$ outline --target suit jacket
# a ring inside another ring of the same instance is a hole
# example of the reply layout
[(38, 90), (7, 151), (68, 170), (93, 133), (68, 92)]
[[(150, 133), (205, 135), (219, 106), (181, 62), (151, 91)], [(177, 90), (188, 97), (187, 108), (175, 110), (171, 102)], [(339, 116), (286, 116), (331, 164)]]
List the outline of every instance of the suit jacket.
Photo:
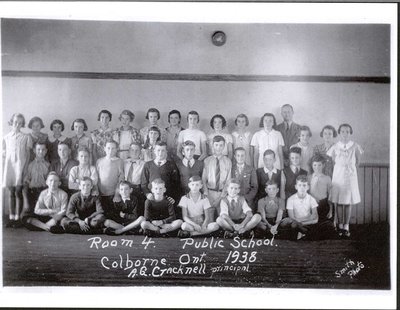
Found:
[(241, 174), (239, 174), (238, 167), (236, 164), (233, 164), (231, 172), (231, 177), (239, 179), (241, 184), (240, 191), (239, 195), (243, 195), (251, 208), (254, 204), (254, 199), (257, 193), (258, 188), (258, 184), (256, 172), (254, 168), (250, 166), (245, 164)]
[(298, 136), (300, 132), (300, 125), (296, 123), (292, 122), (288, 131), (286, 129), (285, 122), (283, 122), (278, 125), (277, 124), (276, 130), (278, 130), (282, 134), (285, 145), (283, 147), (283, 153), (285, 161), (285, 166), (288, 166), (289, 150), (292, 145), (297, 143), (299, 140)]

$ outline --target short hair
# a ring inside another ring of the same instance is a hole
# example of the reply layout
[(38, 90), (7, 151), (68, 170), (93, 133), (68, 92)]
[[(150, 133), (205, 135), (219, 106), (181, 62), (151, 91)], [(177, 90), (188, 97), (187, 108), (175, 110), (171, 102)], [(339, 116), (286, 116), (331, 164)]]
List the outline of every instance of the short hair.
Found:
[(173, 109), (175, 110), (171, 110), (168, 114), (168, 122), (170, 122), (170, 116), (173, 114), (177, 114), (179, 116), (179, 120), (181, 120), (181, 115), (180, 111)]
[(67, 146), (69, 150), (70, 148), (71, 150), (70, 144), (66, 142), (66, 140), (65, 140), (61, 142), (60, 142), (57, 147), (58, 150), (58, 146), (59, 147), (63, 145)]
[(165, 181), (160, 178), (157, 178), (151, 181), (151, 187), (153, 187), (153, 184), (157, 184), (158, 185), (162, 184), (165, 185)]
[(131, 148), (133, 146), (139, 146), (140, 148), (141, 149), (142, 149), (142, 145), (138, 142), (134, 141), (136, 142), (133, 142), (131, 143), (129, 148)]
[(228, 187), (230, 184), (236, 184), (240, 186), (241, 184), (239, 179), (235, 178), (230, 178), (227, 183)]
[(81, 118), (77, 118), (79, 119), (75, 119), (72, 123), (71, 128), (71, 130), (74, 130), (74, 124), (77, 123), (82, 123), (84, 126), (84, 131), (87, 131), (88, 129), (88, 127), (85, 120)]
[(278, 188), (278, 182), (276, 180), (272, 179), (271, 179), (267, 181), (265, 185), (265, 188), (270, 185), (276, 185)]
[(276, 155), (275, 152), (273, 150), (269, 149), (268, 148), (265, 152), (264, 150), (263, 157), (265, 157), (267, 155), (273, 155), (275, 159)]
[(101, 114), (107, 114), (109, 117), (111, 122), (112, 118), (112, 113), (109, 111), (104, 109), (99, 112), (97, 120), (100, 121)]
[(345, 124), (341, 124), (339, 127), (337, 132), (338, 132), (339, 135), (340, 133), (340, 131), (342, 127), (348, 127), (350, 130), (350, 134), (353, 134), (353, 130), (350, 124), (344, 123)]
[(236, 148), (235, 148), (234, 153), (235, 155), (237, 151), (242, 151), (246, 152), (246, 150), (242, 147), (238, 147)]
[(193, 110), (191, 111), (189, 111), (187, 117), (187, 121), (190, 114), (191, 115), (196, 115), (197, 117), (197, 123), (199, 123), (200, 117), (198, 112)]
[(145, 139), (145, 143), (143, 144), (143, 148), (147, 149), (150, 145), (150, 140), (149, 135), (150, 131), (155, 131), (159, 134), (158, 135), (157, 141), (160, 141), (161, 139), (161, 133), (160, 129), (156, 126), (151, 126), (148, 131), (147, 135)]
[(135, 118), (135, 114), (129, 110), (123, 110), (120, 115), (119, 118), (120, 122), (121, 121), (122, 115), (128, 115), (130, 118), (131, 123)]
[(81, 178), (80, 181), (81, 182), (86, 181), (90, 181), (90, 182), (93, 186), (93, 181), (90, 177), (86, 176), (85, 176)]
[(322, 139), (324, 130), (331, 130), (333, 132), (333, 136), (334, 138), (337, 137), (337, 132), (335, 128), (333, 126), (329, 125), (325, 125), (322, 129), (320, 133), (320, 136)]
[(220, 118), (222, 121), (222, 128), (225, 128), (226, 126), (226, 120), (221, 114), (217, 114), (215, 115), (211, 118), (210, 123), (211, 128), (215, 129), (214, 128), (214, 124), (213, 124), (215, 119), (218, 118)]
[(291, 153), (295, 153), (301, 155), (301, 148), (299, 147), (293, 146), (295, 147), (291, 147), (289, 150), (289, 154)]
[(36, 149), (37, 144), (38, 145), (42, 145), (46, 146), (46, 150), (47, 148), (47, 143), (45, 141), (41, 141), (40, 140), (36, 141), (33, 145), (33, 149)]
[(132, 188), (132, 183), (128, 181), (124, 180), (123, 180), (120, 182), (119, 183), (118, 187), (123, 186), (121, 185), (126, 185), (131, 188)]
[(237, 119), (240, 118), (245, 118), (246, 122), (246, 126), (249, 126), (249, 120), (247, 116), (248, 115), (246, 115), (242, 113), (242, 114), (237, 115), (237, 116), (234, 122), (236, 126), (237, 124)]
[(261, 118), (260, 120), (259, 127), (262, 128), (264, 127), (264, 118), (268, 116), (268, 117), (272, 117), (273, 119), (273, 129), (275, 129), (277, 124), (276, 121), (275, 115), (271, 113), (265, 113)]
[(56, 176), (60, 181), (60, 176), (54, 171), (50, 171), (47, 176), (46, 180), (51, 176)]
[(146, 114), (146, 117), (145, 117), (148, 121), (149, 117), (149, 113), (157, 113), (158, 121), (160, 118), (160, 111), (158, 109), (154, 108), (149, 108)]
[(160, 129), (156, 126), (151, 126), (148, 131), (148, 133), (151, 131), (157, 131), (160, 137), (161, 137), (161, 133)]
[(308, 180), (306, 175), (300, 175), (296, 177), (296, 183), (298, 182), (307, 183), (308, 185)]
[(221, 141), (225, 143), (226, 142), (224, 137), (220, 135), (217, 135), (213, 137), (213, 143), (217, 142), (221, 142)]
[(319, 154), (315, 154), (314, 157), (313, 155), (310, 161), (310, 165), (311, 164), (315, 162), (320, 162), (324, 164), (326, 163), (326, 159), (323, 155)]
[(165, 147), (163, 146), (167, 147), (167, 146), (166, 142), (162, 141), (158, 141), (155, 143), (155, 146)]
[(23, 114), (19, 113), (14, 113), (11, 117), (10, 122), (9, 120), (9, 125), (12, 126), (14, 118), (21, 118), (22, 120), (22, 126), (20, 127), (25, 127), (25, 116), (24, 118)]
[(201, 183), (202, 179), (199, 175), (195, 175), (191, 177), (190, 177), (188, 181), (188, 183), (194, 182), (198, 182), (200, 181)]
[(40, 117), (36, 116), (32, 118), (31, 118), (28, 124), (28, 128), (32, 129), (33, 123), (35, 122), (39, 122), (42, 129), (43, 128), (45, 127), (43, 121)]
[(118, 142), (112, 139), (107, 139), (104, 146), (105, 146), (109, 143), (113, 143), (116, 147), (117, 149), (119, 146)]
[(307, 131), (309, 133), (309, 137), (312, 137), (312, 133), (310, 128), (307, 126), (300, 126), (299, 130), (298, 132), (300, 137), (301, 130), (302, 131)]
[(61, 120), (57, 119), (56, 119), (52, 121), (50, 125), (50, 130), (53, 131), (53, 127), (55, 124), (59, 124), (61, 127), (61, 131), (64, 131), (65, 127), (63, 122)]
[(182, 148), (184, 148), (186, 146), (191, 146), (196, 147), (195, 143), (194, 142), (190, 140), (187, 140), (182, 143)]
[(82, 152), (86, 152), (87, 154), (91, 154), (90, 153), (89, 149), (85, 146), (80, 146), (77, 151), (77, 153)]
[(294, 112), (293, 106), (289, 104), (286, 104), (282, 105), (281, 109), (285, 107), (287, 107), (292, 108), (290, 109)]

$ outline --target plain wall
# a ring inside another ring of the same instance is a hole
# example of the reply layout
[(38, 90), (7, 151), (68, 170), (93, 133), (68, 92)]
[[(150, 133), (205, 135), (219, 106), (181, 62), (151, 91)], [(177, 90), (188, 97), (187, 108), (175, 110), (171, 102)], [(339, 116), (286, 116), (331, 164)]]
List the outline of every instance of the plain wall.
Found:
[[(390, 76), (390, 28), (386, 25), (328, 25), (252, 24), (199, 24), (112, 22), (2, 20), (2, 62), (3, 70), (157, 73), (267, 75), (376, 76)], [(280, 106), (287, 103), (294, 105), (296, 123), (309, 125), (313, 131), (312, 144), (322, 143), (318, 133), (325, 124), (331, 124), (337, 128), (340, 123), (347, 122), (353, 125), (355, 133), (353, 138), (365, 148), (364, 162), (389, 162), (390, 110), (390, 85), (369, 83), (263, 82), (118, 80), (100, 80), (53, 78), (3, 77), (3, 131), (8, 131), (7, 122), (10, 115), (15, 112), (23, 112), (27, 120), (36, 115), (42, 116), (47, 126), (45, 133), (52, 119), (59, 118), (66, 122), (66, 135), (72, 134), (69, 128), (73, 119), (80, 117), (86, 118), (91, 131), (97, 127), (97, 113), (105, 107), (113, 113), (112, 127), (118, 126), (118, 112), (129, 107), (137, 116), (134, 126), (143, 127), (145, 110), (150, 107), (159, 108), (162, 113), (162, 123), (167, 127), (167, 112), (172, 109), (179, 109), (185, 117), (189, 110), (197, 110), (201, 117), (201, 128), (207, 132), (211, 129), (208, 123), (213, 114), (221, 113), (226, 116), (232, 131), (234, 117), (240, 113), (246, 113), (250, 117), (252, 131), (258, 130), (259, 117), (266, 112), (273, 112), (281, 123)], [(223, 30), (227, 35), (227, 43), (221, 47), (213, 46), (209, 38), (215, 30)]]

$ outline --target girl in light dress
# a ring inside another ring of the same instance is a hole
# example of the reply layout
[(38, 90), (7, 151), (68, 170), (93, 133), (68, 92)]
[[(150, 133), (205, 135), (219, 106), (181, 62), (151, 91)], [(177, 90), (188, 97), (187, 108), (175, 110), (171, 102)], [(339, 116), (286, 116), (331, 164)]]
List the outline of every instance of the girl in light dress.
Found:
[(301, 160), (300, 167), (306, 171), (308, 172), (312, 172), (312, 170), (310, 170), (310, 161), (312, 157), (313, 153), (313, 148), (310, 144), (310, 139), (312, 135), (310, 128), (307, 126), (301, 126), (299, 129), (299, 142), (298, 142), (290, 147), (290, 148), (295, 147), (299, 147), (301, 150)]
[(250, 144), (252, 136), (251, 132), (248, 131), (247, 128), (249, 125), (249, 121), (248, 117), (244, 114), (239, 114), (236, 118), (235, 120), (236, 130), (232, 132), (233, 142), (233, 149), (235, 150), (236, 148), (241, 147), (245, 149), (245, 158), (246, 156), (245, 163), (248, 165), (253, 166), (253, 153), (252, 155)]
[(100, 123), (100, 128), (96, 129), (97, 130), (92, 131), (91, 136), (93, 144), (93, 163), (95, 164), (99, 158), (106, 156), (104, 149), (106, 142), (113, 139), (113, 131), (111, 127), (110, 128), (110, 123), (112, 119), (112, 115), (110, 111), (106, 110), (101, 110), (98, 115), (98, 120)]
[(121, 122), (122, 126), (114, 131), (114, 135), (113, 139), (117, 142), (119, 146), (119, 150), (118, 154), (120, 158), (124, 160), (129, 157), (129, 149), (131, 144), (135, 142), (139, 144), (141, 140), (139, 131), (131, 125), (135, 118), (134, 113), (128, 110), (123, 110), (120, 115), (119, 119)]
[(185, 129), (180, 126), (181, 120), (181, 113), (177, 110), (172, 110), (168, 113), (168, 117), (169, 127), (165, 128), (166, 134), (166, 139), (168, 155), (168, 160), (175, 161), (181, 160), (180, 159), (177, 155), (178, 140), (179, 134), (179, 133)]
[[(34, 116), (36, 117), (31, 118), (31, 119), (28, 124), (28, 128), (32, 130), (30, 134), (32, 142), (32, 146), (33, 145), (38, 142), (42, 143), (46, 143), (48, 139), (48, 135), (46, 133), (42, 133), (41, 130), (45, 127), (43, 121), (40, 117)], [(30, 161), (32, 161), (35, 157), (35, 153), (33, 152), (33, 148), (32, 148), (30, 157)]]
[(47, 144), (48, 148), (48, 157), (51, 164), (55, 162), (59, 159), (58, 152), (58, 145), (62, 142), (68, 145), (71, 149), (71, 139), (63, 135), (62, 132), (64, 131), (65, 127), (64, 123), (61, 120), (57, 119), (52, 121), (50, 125), (50, 130), (54, 133), (51, 135), (49, 135)]
[(340, 236), (350, 237), (349, 223), (350, 221), (352, 206), (359, 203), (361, 200), (358, 183), (357, 168), (359, 164), (361, 155), (364, 152), (360, 145), (350, 140), (350, 136), (354, 133), (350, 124), (340, 124), (338, 131), (340, 141), (335, 144), (328, 150), (327, 155), (332, 157), (334, 164), (332, 182), (331, 200), (335, 205), (335, 222), (337, 222)]
[(23, 206), (23, 196), (22, 194), (23, 180), (26, 173), (32, 147), (32, 136), (21, 132), (21, 128), (25, 127), (25, 119), (23, 115), (19, 113), (15, 113), (10, 119), (9, 124), (11, 126), (11, 130), (8, 134), (4, 136), (3, 143), (3, 157), (4, 165), (3, 186), (7, 187), (9, 194), (9, 221), (6, 225), (6, 227), (12, 227), (16, 228), (21, 226), (20, 220), (20, 216)]
[(231, 134), (225, 132), (224, 130), (226, 126), (227, 125), (226, 120), (222, 115), (218, 114), (216, 114), (211, 118), (210, 123), (211, 128), (213, 129), (207, 136), (208, 154), (211, 155), (213, 154), (213, 138), (218, 135), (224, 137), (225, 141), (225, 146), (222, 154), (226, 156), (232, 160), (233, 154), (233, 146), (232, 148), (233, 139)]
[(153, 126), (149, 128), (147, 135), (145, 138), (145, 143), (143, 144), (142, 153), (142, 157), (145, 162), (151, 161), (155, 159), (154, 148), (155, 148), (155, 144), (159, 141), (161, 141), (161, 133), (159, 128), (155, 126)]
[(74, 135), (71, 139), (71, 158), (78, 160), (78, 152), (79, 148), (83, 147), (87, 148), (87, 149), (89, 153), (89, 161), (92, 165), (94, 163), (93, 154), (93, 143), (91, 137), (87, 136), (85, 133), (88, 129), (86, 122), (84, 119), (79, 118), (74, 120), (71, 126), (71, 131), (72, 129), (75, 133), (75, 137)]
[(320, 137), (323, 138), (324, 142), (315, 146), (314, 147), (313, 152), (313, 156), (318, 155), (322, 155), (325, 159), (325, 164), (323, 172), (326, 176), (327, 175), (332, 178), (333, 170), (333, 162), (331, 157), (327, 155), (327, 151), (334, 145), (334, 140), (337, 136), (337, 132), (335, 128), (331, 125), (327, 125), (322, 128), (322, 129), (320, 133)]

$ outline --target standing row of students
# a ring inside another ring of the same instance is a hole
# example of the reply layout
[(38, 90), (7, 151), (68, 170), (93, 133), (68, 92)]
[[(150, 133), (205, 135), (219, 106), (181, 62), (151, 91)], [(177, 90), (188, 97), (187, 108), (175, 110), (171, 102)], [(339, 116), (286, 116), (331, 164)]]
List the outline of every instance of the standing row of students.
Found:
[[(336, 216), (340, 233), (349, 235), (348, 220), (350, 219), (351, 205), (359, 202), (356, 167), (361, 148), (348, 139), (353, 130), (350, 125), (344, 124), (339, 127), (340, 142), (333, 144), (332, 140), (336, 135), (336, 130), (331, 126), (325, 126), (320, 134), (324, 139), (324, 144), (314, 148), (314, 152), (307, 152), (305, 145), (312, 133), (307, 126), (298, 126), (299, 142), (286, 150), (282, 134), (274, 129), (276, 122), (273, 114), (266, 113), (261, 119), (260, 125), (264, 128), (252, 137), (240, 130), (238, 136), (242, 146), (235, 143), (234, 152), (228, 134), (221, 131), (226, 125), (225, 119), (219, 115), (213, 117), (211, 124), (215, 132), (211, 133), (212, 141), (208, 143), (204, 133), (196, 127), (199, 120), (198, 112), (190, 111), (188, 117), (189, 128), (185, 130), (177, 130), (172, 126), (163, 133), (154, 123), (161, 117), (156, 109), (150, 109), (147, 115), (151, 125), (138, 131), (129, 125), (134, 117), (132, 112), (125, 111), (119, 116), (123, 125), (118, 131), (110, 130), (109, 123), (112, 116), (108, 111), (100, 111), (99, 116), (100, 123), (108, 125), (92, 132), (92, 138), (86, 139), (84, 132), (87, 127), (84, 120), (75, 120), (72, 126), (77, 132), (75, 144), (71, 144), (66, 138), (61, 138), (57, 146), (57, 160), (52, 160), (51, 164), (46, 162), (46, 149), (50, 150), (52, 144), (40, 134), (25, 135), (19, 130), (26, 122), (21, 114), (14, 114), (11, 123), (13, 131), (5, 137), (6, 155), (4, 183), (10, 190), (10, 219), (14, 225), (19, 219), (19, 215), (22, 205), (22, 195), (26, 198), (25, 209), (32, 210), (32, 205), (46, 185), (46, 171), (55, 171), (60, 178), (61, 188), (69, 194), (79, 189), (81, 179), (88, 177), (92, 180), (91, 194), (95, 195), (99, 192), (102, 205), (108, 208), (120, 200), (120, 195), (116, 189), (119, 182), (126, 180), (131, 183), (132, 192), (139, 200), (139, 206), (143, 206), (145, 200), (154, 201), (151, 185), (153, 180), (160, 178), (165, 182), (166, 194), (178, 202), (181, 195), (188, 192), (190, 178), (196, 176), (202, 177), (202, 195), (206, 195), (212, 207), (220, 214), (220, 204), (227, 195), (228, 180), (233, 177), (239, 180), (240, 193), (254, 214), (257, 210), (258, 201), (265, 196), (265, 184), (272, 179), (277, 183), (281, 198), (287, 199), (296, 192), (296, 179), (298, 175), (309, 174), (310, 192), (323, 205), (329, 218), (333, 215), (332, 208), (328, 207), (328, 200), (346, 207), (338, 206)], [(235, 122), (239, 128), (248, 126), (248, 118), (244, 115), (239, 115)], [(169, 115), (170, 123), (180, 122), (180, 113), (174, 109)], [(43, 122), (37, 116), (28, 126), (35, 130), (42, 127)], [(33, 138), (37, 137), (34, 151), (36, 158), (29, 164), (30, 150)], [(283, 129), (287, 139), (294, 124), (293, 122)], [(283, 118), (288, 110), (293, 111), (291, 106), (283, 106), (282, 113)], [(59, 122), (53, 122), (51, 128), (64, 129)], [(329, 174), (334, 163), (332, 187)], [(202, 161), (205, 157), (204, 150), (213, 154)], [(316, 160), (310, 161), (312, 155), (320, 155)], [(92, 165), (94, 159), (105, 154), (96, 160), (96, 166)], [(256, 169), (252, 167), (251, 162), (257, 163)], [(161, 140), (170, 141), (169, 145)], [(245, 144), (243, 136), (248, 140)]]

